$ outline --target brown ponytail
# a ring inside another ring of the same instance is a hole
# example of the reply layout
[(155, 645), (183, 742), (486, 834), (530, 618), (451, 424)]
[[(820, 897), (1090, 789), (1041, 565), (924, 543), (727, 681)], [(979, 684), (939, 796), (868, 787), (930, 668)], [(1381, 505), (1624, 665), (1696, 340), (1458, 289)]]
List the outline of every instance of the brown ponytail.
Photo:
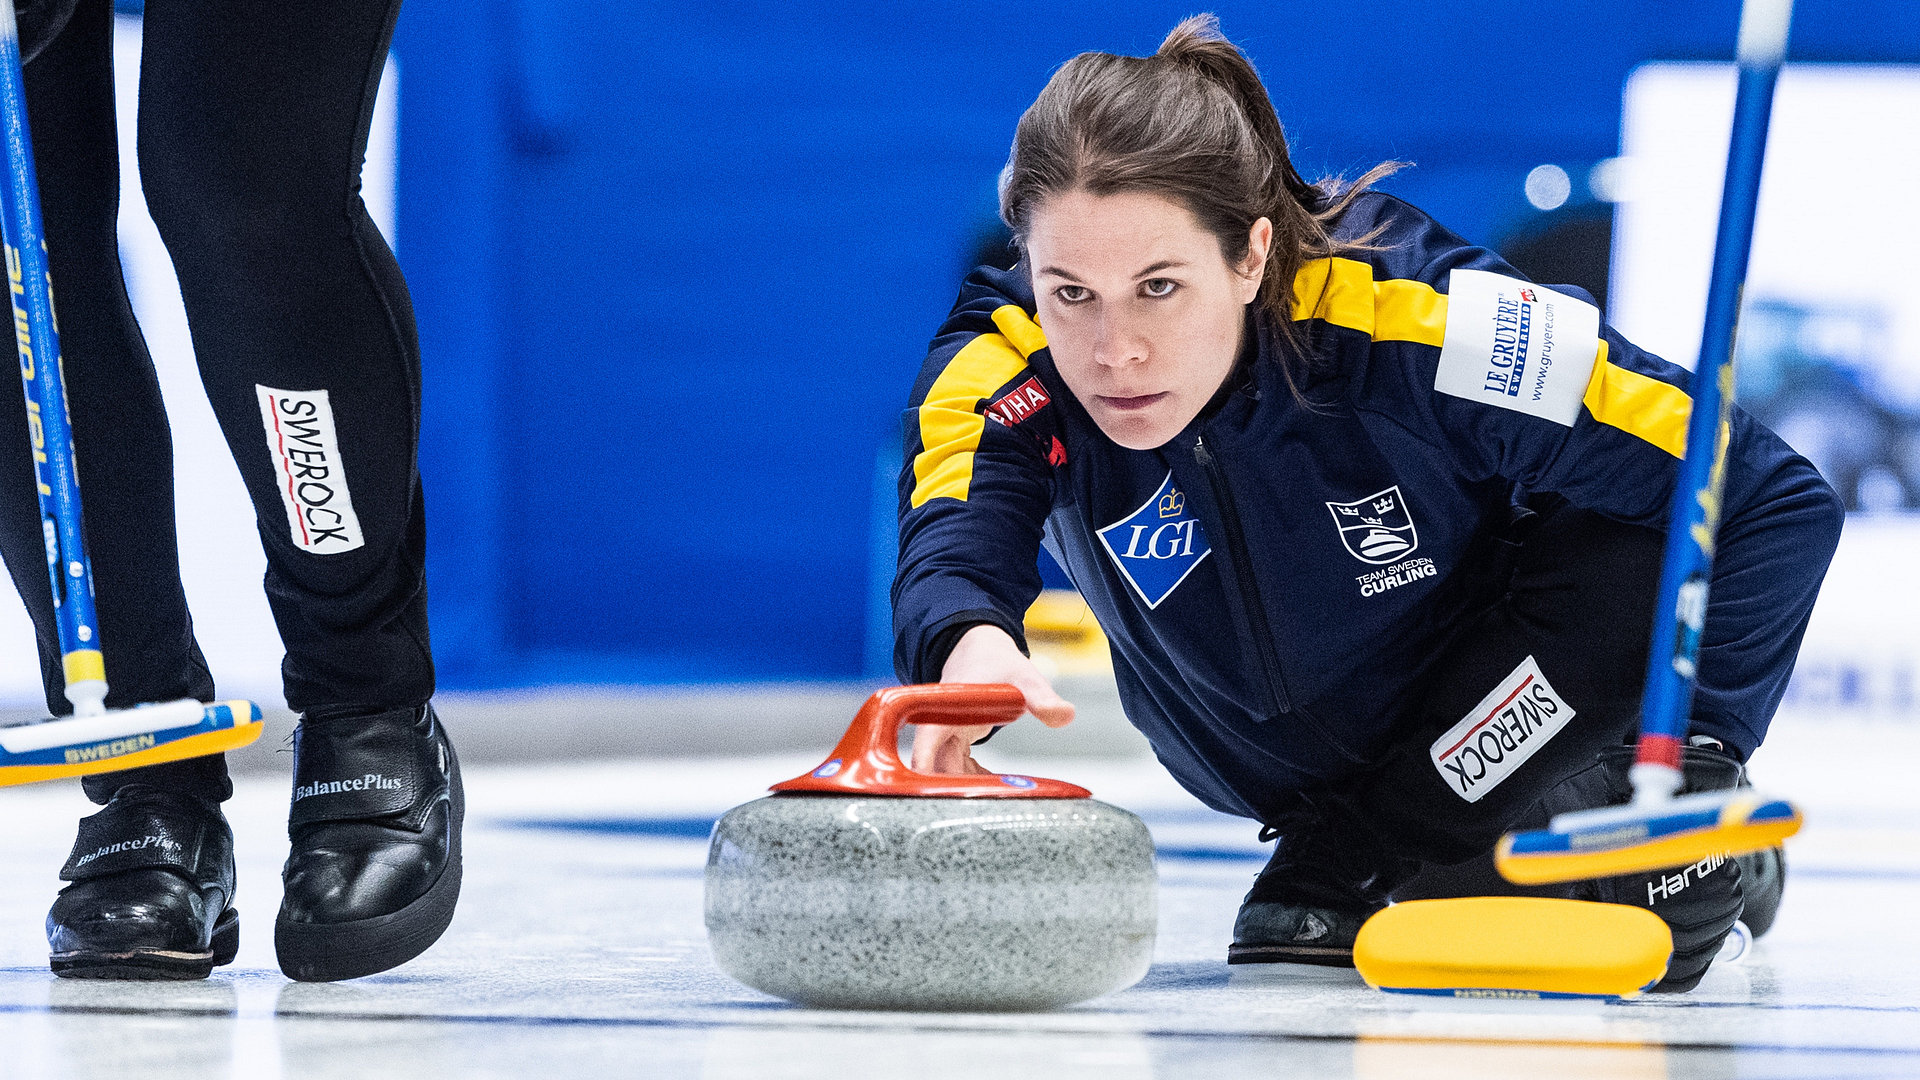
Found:
[[(1244, 259), (1253, 222), (1268, 217), (1275, 231), (1258, 300), (1281, 338), (1303, 355), (1305, 343), (1292, 318), (1294, 278), (1307, 261), (1366, 246), (1365, 239), (1341, 247), (1331, 238), (1331, 227), (1355, 196), (1401, 166), (1392, 162), (1377, 166), (1352, 183), (1305, 181), (1292, 164), (1283, 127), (1252, 64), (1238, 48), (1224, 38), (1213, 15), (1203, 13), (1178, 24), (1151, 58), (1088, 52), (1075, 57), (1060, 68), (1019, 122), (1009, 163), (1001, 178), (1001, 215), (1019, 243), (1024, 244), (1034, 208), (1048, 197), (1080, 188), (1099, 196), (1125, 191), (1149, 191), (1180, 202), (1218, 239), (1230, 265)], [(1283, 367), (1290, 385), (1295, 372)]]

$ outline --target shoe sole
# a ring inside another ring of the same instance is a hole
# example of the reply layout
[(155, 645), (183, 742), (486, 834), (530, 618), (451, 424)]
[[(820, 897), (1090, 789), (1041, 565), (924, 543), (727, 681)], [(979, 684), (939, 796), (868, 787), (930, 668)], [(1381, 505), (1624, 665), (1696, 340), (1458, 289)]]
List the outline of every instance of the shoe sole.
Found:
[(209, 949), (203, 952), (189, 952), (153, 949), (136, 949), (122, 952), (76, 951), (52, 954), (48, 960), (51, 971), (61, 978), (127, 981), (195, 981), (207, 979), (214, 968), (232, 963), (237, 953), (239, 931), (237, 910), (229, 907), (218, 919), (211, 936)]
[[(1742, 916), (1743, 921), (1751, 919), (1747, 924), (1753, 940), (1757, 941), (1767, 933), (1775, 923), (1783, 898), (1784, 882), (1787, 872), (1784, 849), (1775, 847), (1735, 858), (1742, 870), (1742, 891), (1748, 905)], [(1772, 906), (1763, 911), (1752, 903), (1756, 892), (1771, 891)], [(1767, 874), (1759, 880), (1749, 883), (1748, 876), (1752, 871), (1765, 867)]]
[(1281, 963), (1308, 964), (1318, 966), (1354, 968), (1352, 948), (1282, 944), (1252, 945), (1235, 943), (1229, 946), (1228, 961), (1229, 965)]
[(373, 975), (398, 966), (420, 955), (435, 943), (450, 925), (461, 889), (464, 792), (451, 742), (447, 745), (455, 767), (449, 798), (452, 830), (448, 865), (428, 891), (399, 911), (373, 918), (330, 924), (291, 922), (280, 916), (275, 921), (275, 946), (279, 964), (286, 977), (301, 982), (332, 982)]

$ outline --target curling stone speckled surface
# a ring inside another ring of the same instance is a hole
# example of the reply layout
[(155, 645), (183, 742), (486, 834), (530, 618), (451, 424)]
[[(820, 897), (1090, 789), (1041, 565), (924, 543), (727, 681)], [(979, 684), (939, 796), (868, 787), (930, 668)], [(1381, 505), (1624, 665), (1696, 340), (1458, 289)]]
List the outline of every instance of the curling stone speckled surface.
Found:
[(1153, 951), (1158, 908), (1152, 843), (1144, 823), (1124, 810), (1087, 798), (904, 798), (792, 793), (776, 795), (735, 808), (715, 823), (706, 870), (705, 916), (713, 955), (722, 969), (749, 986), (806, 1005), (831, 1008), (1003, 1011), (1050, 1009), (1123, 989), (1146, 974)]

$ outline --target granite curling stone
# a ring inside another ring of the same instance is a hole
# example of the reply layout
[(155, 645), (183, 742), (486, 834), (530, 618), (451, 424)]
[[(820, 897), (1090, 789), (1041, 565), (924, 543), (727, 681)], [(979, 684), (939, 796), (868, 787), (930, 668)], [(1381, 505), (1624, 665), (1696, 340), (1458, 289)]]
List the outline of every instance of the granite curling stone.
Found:
[(1147, 973), (1156, 933), (1157, 893), (1151, 838), (1140, 819), (1064, 782), (1009, 775), (931, 776), (910, 771), (897, 755), (898, 732), (903, 723), (1008, 723), (1022, 714), (1024, 698), (1014, 687), (948, 684), (890, 688), (871, 697), (827, 762), (807, 776), (775, 786), (775, 795), (735, 808), (714, 825), (706, 869), (705, 916), (713, 955), (721, 968), (749, 987), (811, 1007), (948, 1011), (1028, 1011), (1059, 1007), (1129, 987)]

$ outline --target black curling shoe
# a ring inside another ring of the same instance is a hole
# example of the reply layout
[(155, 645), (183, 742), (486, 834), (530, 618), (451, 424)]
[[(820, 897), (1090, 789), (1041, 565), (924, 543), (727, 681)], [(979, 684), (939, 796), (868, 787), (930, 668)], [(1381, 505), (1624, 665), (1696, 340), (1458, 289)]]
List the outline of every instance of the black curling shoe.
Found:
[(1774, 923), (1782, 899), (1786, 869), (1784, 848), (1776, 847), (1735, 857), (1733, 861), (1739, 865), (1744, 908), (1741, 917), (1755, 940), (1766, 934)]
[(287, 976), (298, 981), (335, 981), (379, 973), (416, 957), (437, 941), (452, 920), (461, 885), (461, 831), (464, 803), (457, 757), (430, 705), (375, 714), (304, 720), (295, 735), (294, 791), (289, 826), (291, 851), (283, 872), (284, 898), (276, 923), (275, 942), (280, 965)]
[(60, 977), (135, 980), (195, 980), (207, 978), (213, 967), (233, 962), (238, 942), (238, 913), (231, 907), (235, 880), (232, 833), (216, 804), (131, 783), (119, 789), (104, 809), (81, 821), (74, 850), (59, 876), (70, 884), (58, 895), (47, 918), (51, 970)]
[(1279, 839), (1278, 846), (1241, 905), (1228, 954), (1228, 964), (1292, 963), (1339, 967), (1354, 967), (1353, 948), (1360, 926), (1376, 911), (1385, 906), (1389, 888), (1409, 874), (1415, 865), (1389, 855), (1368, 833), (1340, 826), (1332, 817), (1308, 811), (1262, 829), (1260, 840)]
[(1240, 909), (1228, 955), (1228, 964), (1297, 963), (1336, 967), (1354, 967), (1353, 950), (1359, 929), (1372, 914), (1371, 910), (1348, 911), (1278, 902), (1248, 901)]

